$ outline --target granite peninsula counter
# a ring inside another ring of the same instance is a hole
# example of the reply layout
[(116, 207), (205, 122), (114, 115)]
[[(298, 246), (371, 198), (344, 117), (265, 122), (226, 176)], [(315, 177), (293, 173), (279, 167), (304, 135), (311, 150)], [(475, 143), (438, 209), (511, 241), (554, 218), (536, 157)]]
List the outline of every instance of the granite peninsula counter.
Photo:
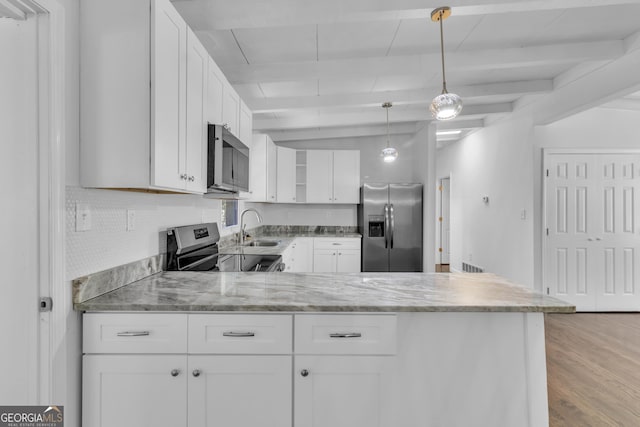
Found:
[[(74, 309), (83, 312), (83, 425), (119, 426), (171, 406), (168, 425), (204, 425), (191, 420), (215, 420), (220, 425), (257, 425), (285, 427), (330, 426), (368, 427), (373, 425), (412, 427), (437, 426), (548, 426), (544, 313), (572, 313), (576, 307), (489, 274), (396, 273), (355, 273), (349, 274), (177, 272), (164, 271), (83, 301), (96, 292), (84, 292), (82, 286), (95, 284), (95, 277), (76, 281)], [(252, 411), (237, 410), (238, 402)], [(142, 406), (137, 396), (147, 394)]]
[(81, 311), (280, 311), (303, 312), (415, 312), (446, 311), (479, 312), (574, 312), (576, 307), (557, 299), (543, 295), (492, 274), (386, 273), (321, 274), (317, 273), (232, 273), (210, 272), (161, 272), (87, 301), (75, 303), (75, 309)]

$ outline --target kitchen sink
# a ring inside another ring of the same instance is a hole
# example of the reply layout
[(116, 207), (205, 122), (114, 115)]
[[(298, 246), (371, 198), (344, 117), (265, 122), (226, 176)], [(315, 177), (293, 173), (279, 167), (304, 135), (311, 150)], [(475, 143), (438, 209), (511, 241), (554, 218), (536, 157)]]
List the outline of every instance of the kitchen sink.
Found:
[(276, 246), (280, 243), (279, 241), (265, 240), (256, 240), (244, 244), (244, 246), (263, 247), (272, 247)]

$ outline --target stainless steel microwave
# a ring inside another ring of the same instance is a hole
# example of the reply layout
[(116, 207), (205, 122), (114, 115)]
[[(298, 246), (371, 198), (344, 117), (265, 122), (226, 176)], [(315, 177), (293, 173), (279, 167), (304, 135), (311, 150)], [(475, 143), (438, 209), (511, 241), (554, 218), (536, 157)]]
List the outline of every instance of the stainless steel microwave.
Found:
[(207, 172), (207, 193), (231, 192), (249, 191), (249, 148), (228, 130), (222, 125), (208, 124), (208, 131)]

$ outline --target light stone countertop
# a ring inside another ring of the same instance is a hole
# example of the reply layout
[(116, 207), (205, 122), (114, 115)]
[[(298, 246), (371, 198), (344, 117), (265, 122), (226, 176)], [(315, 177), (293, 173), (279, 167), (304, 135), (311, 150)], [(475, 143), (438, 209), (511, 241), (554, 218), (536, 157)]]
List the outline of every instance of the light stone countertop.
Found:
[(362, 239), (361, 235), (357, 233), (331, 233), (301, 232), (279, 232), (276, 234), (262, 234), (257, 236), (253, 236), (248, 242), (259, 240), (270, 241), (278, 241), (278, 246), (243, 246), (232, 244), (221, 245), (219, 249), (219, 253), (224, 255), (239, 254), (244, 254), (251, 255), (255, 254), (264, 255), (281, 255), (288, 246), (292, 243), (295, 238), (300, 237), (329, 238), (355, 238)]
[(394, 273), (360, 273), (338, 274), (304, 273), (232, 273), (210, 272), (160, 272), (100, 296), (73, 305), (77, 311), (182, 311), (187, 312), (210, 311), (252, 312), (259, 311), (312, 312), (551, 312), (575, 312), (574, 306), (554, 298), (543, 295), (492, 274)]

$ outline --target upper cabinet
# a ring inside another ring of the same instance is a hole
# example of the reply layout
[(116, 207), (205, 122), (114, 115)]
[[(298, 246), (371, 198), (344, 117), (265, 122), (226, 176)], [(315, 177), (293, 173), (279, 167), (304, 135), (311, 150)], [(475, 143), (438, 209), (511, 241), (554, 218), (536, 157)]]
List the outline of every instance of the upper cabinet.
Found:
[(276, 198), (278, 203), (296, 203), (296, 152), (293, 148), (288, 148), (277, 146), (277, 185)]
[(252, 142), (253, 123), (252, 114), (251, 110), (247, 107), (245, 103), (240, 98), (239, 119), (239, 139), (247, 145), (250, 146)]
[(250, 200), (257, 202), (276, 202), (277, 180), (277, 147), (268, 135), (264, 134), (254, 134), (252, 144), (250, 156)]
[(242, 102), (193, 32), (168, 0), (131, 1), (127, 0), (83, 0), (80, 15), (80, 40), (81, 164), (81, 186), (100, 188), (117, 188), (199, 193), (206, 192), (207, 123), (227, 123), (236, 136), (240, 135), (241, 117), (244, 117), (243, 133), (251, 135), (251, 112), (245, 107), (241, 113)]
[(360, 172), (360, 153), (356, 150), (306, 150), (306, 203), (330, 203), (353, 204), (359, 203)]

